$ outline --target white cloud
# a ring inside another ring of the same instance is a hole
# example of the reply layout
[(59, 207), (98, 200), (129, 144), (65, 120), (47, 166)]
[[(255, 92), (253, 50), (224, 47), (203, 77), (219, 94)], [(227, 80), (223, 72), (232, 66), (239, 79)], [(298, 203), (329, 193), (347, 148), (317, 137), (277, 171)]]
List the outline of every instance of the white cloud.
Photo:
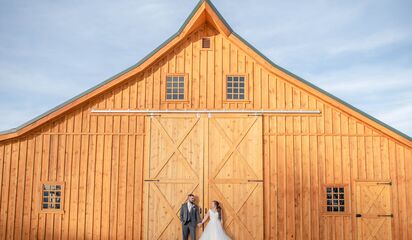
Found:
[(412, 126), (410, 116), (412, 116), (412, 106), (409, 101), (409, 103), (404, 103), (396, 105), (395, 104), (392, 108), (386, 109), (382, 109), (377, 111), (376, 117), (389, 125), (394, 127), (402, 132), (407, 133), (411, 133), (412, 131)]
[(329, 91), (341, 94), (349, 94), (353, 92), (371, 93), (371, 94), (384, 92), (408, 90), (412, 91), (412, 69), (392, 68), (379, 65), (364, 65), (351, 68), (347, 68), (339, 70), (327, 71), (323, 73), (310, 76), (313, 81), (318, 83)]
[(368, 51), (394, 44), (407, 40), (409, 38), (409, 34), (401, 30), (395, 30), (391, 29), (393, 30), (388, 30), (380, 32), (375, 33), (371, 35), (362, 36), (358, 39), (345, 39), (345, 41), (340, 41), (339, 43), (335, 43), (333, 47), (329, 46), (328, 52), (331, 54), (340, 54), (344, 53), (346, 54), (350, 52)]
[(81, 81), (77, 80), (70, 81), (68, 77), (64, 76), (51, 76), (46, 73), (40, 73), (36, 71), (28, 69), (3, 69), (0, 73), (0, 85), (1, 91), (14, 92), (19, 94), (24, 93), (31, 95), (31, 97), (37, 96), (38, 97), (60, 97), (67, 98), (71, 97), (74, 93), (79, 92), (86, 88), (87, 84), (82, 83)]
[(308, 78), (316, 85), (373, 116), (391, 126), (405, 133), (412, 133), (412, 125), (410, 119), (412, 112), (412, 69), (407, 69), (395, 67), (388, 67), (377, 65), (363, 65), (336, 71), (331, 71), (316, 75), (313, 75)]

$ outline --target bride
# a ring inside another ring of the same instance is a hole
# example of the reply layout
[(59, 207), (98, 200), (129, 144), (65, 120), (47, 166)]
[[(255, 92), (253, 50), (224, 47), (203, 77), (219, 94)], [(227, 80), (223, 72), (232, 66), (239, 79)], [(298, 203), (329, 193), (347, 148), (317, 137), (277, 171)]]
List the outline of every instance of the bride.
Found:
[(200, 240), (230, 240), (230, 239), (226, 234), (223, 228), (223, 225), (222, 210), (218, 201), (214, 200), (216, 201), (212, 201), (212, 207), (204, 217), (203, 221), (198, 225), (202, 225), (208, 220), (206, 219), (210, 218), (210, 220), (205, 229), (201, 237), (200, 236)]

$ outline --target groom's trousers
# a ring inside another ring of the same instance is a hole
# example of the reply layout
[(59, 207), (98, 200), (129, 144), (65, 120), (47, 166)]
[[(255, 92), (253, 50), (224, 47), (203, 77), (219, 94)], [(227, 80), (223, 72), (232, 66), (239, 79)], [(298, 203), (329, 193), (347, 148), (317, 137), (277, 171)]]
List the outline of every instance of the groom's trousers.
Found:
[(196, 240), (196, 225), (189, 222), (190, 223), (184, 224), (182, 226), (183, 240), (188, 240), (189, 234), (189, 232), (192, 240)]

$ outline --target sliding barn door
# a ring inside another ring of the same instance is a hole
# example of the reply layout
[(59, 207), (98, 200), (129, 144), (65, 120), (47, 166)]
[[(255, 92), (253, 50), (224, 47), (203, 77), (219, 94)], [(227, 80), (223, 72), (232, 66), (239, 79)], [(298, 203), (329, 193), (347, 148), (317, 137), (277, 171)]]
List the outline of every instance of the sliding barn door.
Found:
[[(224, 224), (226, 230), (233, 239), (263, 239), (263, 192), (262, 139), (262, 118), (258, 116), (232, 116), (222, 115), (174, 116), (166, 115), (147, 118), (146, 127), (144, 206), (144, 233), (145, 239), (181, 239), (181, 225), (179, 219), (179, 208), (185, 200), (188, 193), (194, 193), (198, 198), (198, 204), (202, 209), (209, 208), (211, 200), (216, 200), (220, 202), (223, 208)], [(202, 229), (198, 227), (198, 237)]]
[(207, 163), (205, 166), (205, 203), (214, 200), (218, 200), (221, 204), (223, 209), (224, 227), (232, 239), (240, 240), (243, 239), (263, 239), (263, 177), (262, 134), (262, 117), (258, 116), (229, 116), (223, 115), (209, 117), (207, 128), (208, 136), (207, 147)]
[(182, 235), (179, 217), (179, 212), (181, 204), (186, 200), (188, 193), (192, 193), (196, 195), (198, 204), (202, 207), (203, 199), (203, 177), (204, 121), (200, 118), (179, 115), (181, 116), (156, 116), (147, 118), (146, 126), (144, 192), (144, 217), (143, 221), (144, 227), (144, 231), (143, 235), (145, 239), (181, 239)]
[(392, 239), (392, 219), (393, 217), (391, 201), (391, 182), (356, 182), (356, 217), (357, 221), (356, 225), (357, 229), (357, 239), (360, 240), (368, 239), (381, 240), (388, 240)]

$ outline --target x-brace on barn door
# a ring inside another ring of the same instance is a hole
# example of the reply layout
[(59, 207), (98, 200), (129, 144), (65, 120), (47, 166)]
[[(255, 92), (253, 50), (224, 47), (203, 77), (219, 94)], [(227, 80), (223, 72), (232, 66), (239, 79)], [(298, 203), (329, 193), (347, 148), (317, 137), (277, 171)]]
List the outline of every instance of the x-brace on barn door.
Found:
[(203, 212), (208, 209), (211, 200), (219, 200), (224, 210), (225, 228), (231, 237), (235, 239), (263, 239), (263, 192), (262, 139), (262, 116), (234, 115), (178, 115), (147, 116), (146, 127), (144, 206), (144, 233), (145, 239), (181, 239), (181, 227), (179, 219), (179, 210), (188, 193), (196, 194), (199, 206)]

